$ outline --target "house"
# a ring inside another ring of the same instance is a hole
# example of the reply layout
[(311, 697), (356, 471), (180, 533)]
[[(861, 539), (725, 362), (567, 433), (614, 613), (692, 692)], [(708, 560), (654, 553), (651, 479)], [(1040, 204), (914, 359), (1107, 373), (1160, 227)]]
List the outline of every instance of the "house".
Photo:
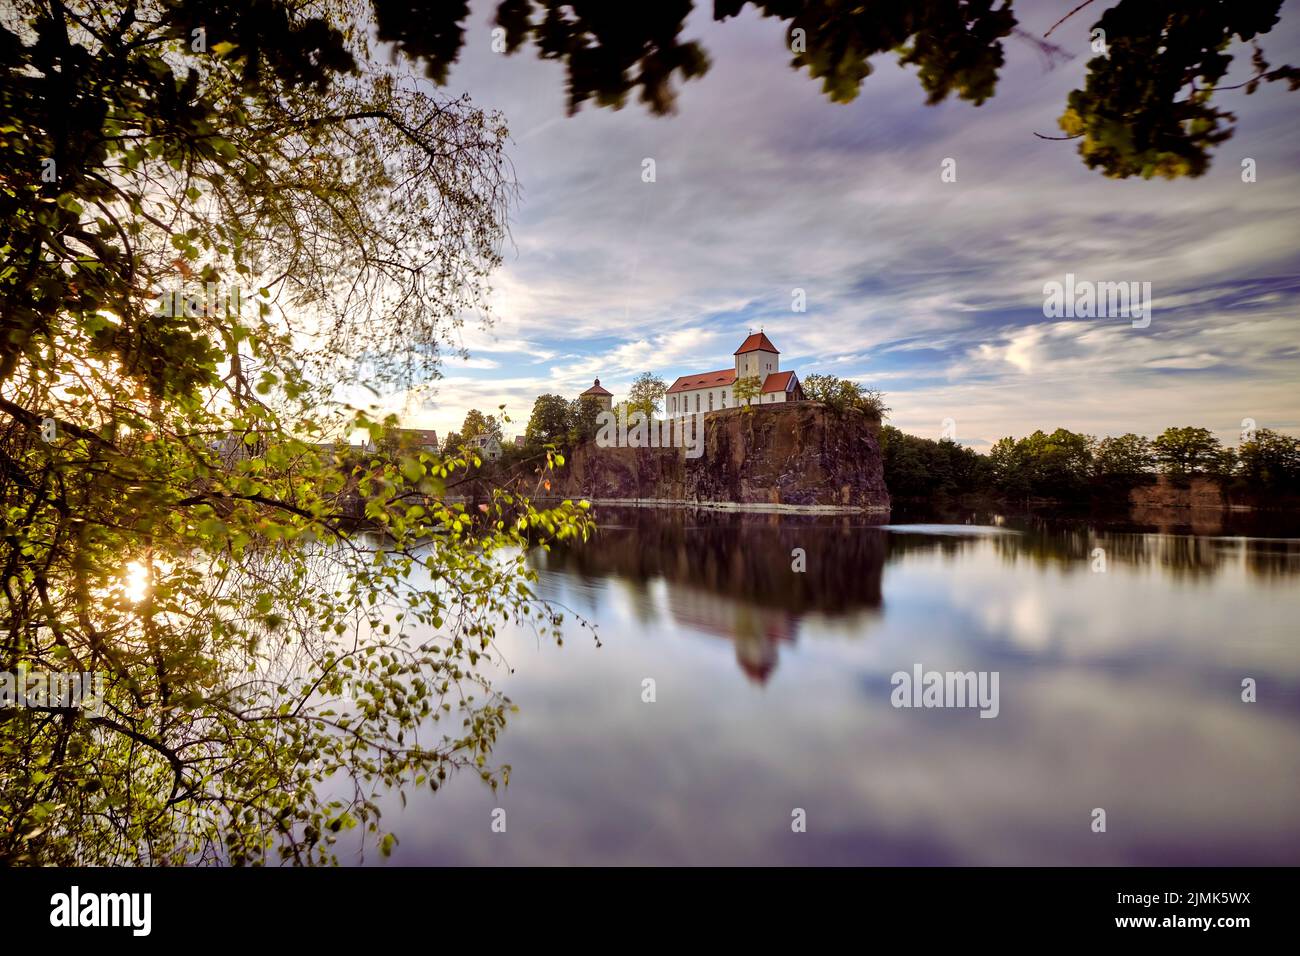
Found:
[(735, 395), (735, 386), (738, 379), (753, 378), (760, 382), (760, 394), (749, 403), (767, 404), (804, 400), (802, 387), (794, 371), (779, 371), (779, 351), (761, 330), (748, 336), (735, 352), (733, 368), (681, 376), (665, 392), (665, 415), (671, 417), (732, 407), (738, 404)]
[(367, 441), (365, 448), (367, 454), (382, 450), (389, 453), (400, 452), (414, 452), (427, 451), (435, 454), (439, 453), (438, 437), (435, 430), (427, 429), (403, 428), (388, 429), (378, 443)]
[(612, 410), (612, 393), (601, 386), (599, 378), (595, 378), (593, 386), (580, 394), (580, 399), (587, 398), (595, 399), (600, 405), (603, 410), (608, 411)]
[(502, 455), (502, 450), (499, 440), (489, 433), (483, 433), (474, 436), (464, 442), (464, 449), (476, 451), (481, 458), (492, 461), (499, 459)]

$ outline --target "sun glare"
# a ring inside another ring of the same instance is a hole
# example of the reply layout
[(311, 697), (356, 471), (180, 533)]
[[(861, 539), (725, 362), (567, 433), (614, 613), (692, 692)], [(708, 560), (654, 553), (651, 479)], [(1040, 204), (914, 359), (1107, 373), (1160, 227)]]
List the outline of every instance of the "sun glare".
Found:
[(128, 563), (125, 584), (125, 592), (128, 599), (133, 603), (139, 603), (144, 599), (148, 591), (148, 569), (143, 563), (136, 561)]

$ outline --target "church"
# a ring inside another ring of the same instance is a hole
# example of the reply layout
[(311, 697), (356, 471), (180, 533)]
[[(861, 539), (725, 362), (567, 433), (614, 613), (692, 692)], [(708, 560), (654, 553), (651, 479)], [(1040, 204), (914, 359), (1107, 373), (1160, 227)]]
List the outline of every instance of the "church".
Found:
[(680, 376), (667, 390), (665, 396), (665, 414), (668, 418), (736, 406), (735, 385), (739, 379), (754, 378), (760, 382), (760, 394), (749, 402), (763, 404), (803, 400), (805, 395), (794, 371), (779, 371), (779, 352), (764, 333), (750, 333), (734, 354), (734, 366), (721, 370)]

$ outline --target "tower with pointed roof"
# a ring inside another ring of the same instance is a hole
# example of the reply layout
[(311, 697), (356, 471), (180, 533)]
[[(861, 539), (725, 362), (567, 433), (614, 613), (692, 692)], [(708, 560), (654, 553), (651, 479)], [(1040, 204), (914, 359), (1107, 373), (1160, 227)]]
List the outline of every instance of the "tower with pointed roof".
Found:
[(595, 378), (593, 386), (581, 393), (580, 398), (593, 398), (601, 405), (602, 409), (608, 411), (612, 409), (612, 393), (601, 386), (599, 378)]
[(669, 418), (736, 407), (735, 384), (740, 378), (757, 378), (761, 384), (761, 394), (750, 404), (767, 404), (804, 399), (802, 387), (794, 371), (779, 371), (779, 352), (761, 329), (756, 333), (751, 331), (734, 354), (734, 367), (714, 371), (681, 376), (667, 390), (665, 397), (665, 413)]
[(764, 382), (768, 375), (779, 371), (779, 352), (761, 329), (758, 333), (750, 333), (734, 354), (737, 378), (755, 377)]

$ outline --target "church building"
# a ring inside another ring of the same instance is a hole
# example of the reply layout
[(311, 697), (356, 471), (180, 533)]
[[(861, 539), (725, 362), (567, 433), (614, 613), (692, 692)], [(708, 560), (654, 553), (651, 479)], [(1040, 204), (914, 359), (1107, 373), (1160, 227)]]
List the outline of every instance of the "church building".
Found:
[(734, 366), (727, 369), (681, 376), (667, 390), (665, 397), (665, 413), (668, 418), (736, 406), (735, 385), (739, 379), (756, 378), (761, 384), (761, 392), (750, 403), (766, 404), (801, 400), (805, 397), (795, 371), (779, 371), (779, 352), (764, 333), (760, 331), (749, 335), (734, 354)]

